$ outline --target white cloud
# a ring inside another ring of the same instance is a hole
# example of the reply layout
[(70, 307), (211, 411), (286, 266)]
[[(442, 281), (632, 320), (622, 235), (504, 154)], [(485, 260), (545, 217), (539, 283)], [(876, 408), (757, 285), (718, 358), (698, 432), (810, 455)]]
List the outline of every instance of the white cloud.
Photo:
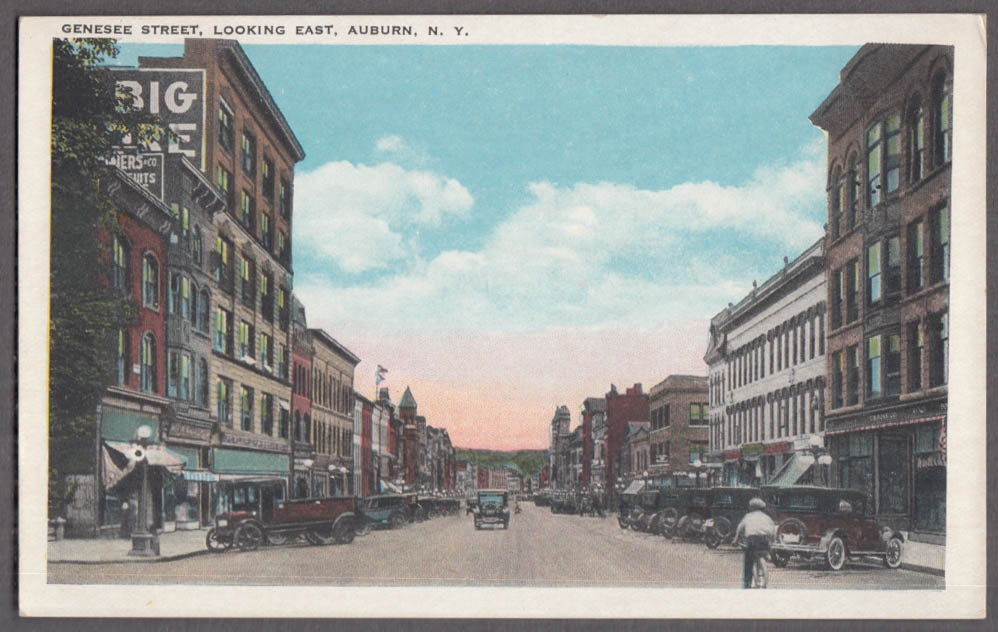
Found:
[[(354, 273), (386, 267), (394, 262), (415, 256), (419, 250), (417, 235), (420, 229), (440, 226), (446, 217), (464, 215), (472, 208), (474, 199), (462, 183), (430, 171), (411, 170), (390, 162), (370, 166), (341, 161), (327, 163), (313, 170), (296, 175), (296, 207), (295, 234), (299, 246), (323, 259), (334, 261), (343, 271)], [(405, 141), (397, 137), (387, 137), (378, 142), (389, 148)]]
[(422, 166), (429, 162), (429, 156), (424, 149), (414, 147), (402, 137), (398, 135), (385, 135), (377, 140), (375, 146), (375, 150), (378, 154), (386, 157), (395, 162), (412, 166)]
[[(325, 278), (301, 278), (295, 282), (304, 299), (324, 302), (323, 314), (338, 323), (376, 319), (388, 327), (430, 330), (452, 328), (483, 331), (519, 331), (550, 327), (638, 326), (684, 318), (707, 318), (749, 291), (752, 279), (762, 280), (777, 271), (784, 254), (792, 258), (820, 236), (824, 205), (824, 162), (821, 153), (808, 146), (797, 161), (780, 167), (759, 168), (750, 180), (738, 186), (709, 182), (685, 183), (661, 190), (642, 190), (627, 184), (600, 182), (562, 186), (542, 181), (527, 185), (531, 198), (496, 227), (478, 251), (444, 251), (426, 262), (418, 261), (370, 286), (342, 287)], [(461, 213), (471, 207), (471, 195), (459, 184), (429, 172), (409, 172), (347, 165), (335, 178), (312, 172), (321, 182), (348, 180), (335, 187), (341, 198), (365, 197), (368, 218), (384, 218), (393, 228), (407, 203), (417, 221), (430, 226), (449, 213)], [(409, 245), (403, 239), (392, 257), (403, 258)], [(374, 184), (375, 192), (357, 192)], [(772, 256), (758, 257), (761, 248)]]

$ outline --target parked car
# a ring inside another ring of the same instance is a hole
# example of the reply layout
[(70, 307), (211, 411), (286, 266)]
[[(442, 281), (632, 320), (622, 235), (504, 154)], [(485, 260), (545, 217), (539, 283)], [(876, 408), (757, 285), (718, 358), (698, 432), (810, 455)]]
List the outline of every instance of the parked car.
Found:
[(638, 493), (623, 493), (620, 498), (618, 520), (618, 524), (621, 529), (635, 528), (643, 514)]
[(651, 505), (646, 498), (644, 506), (649, 507), (650, 514), (648, 518), (648, 530), (652, 533), (659, 535), (664, 535), (671, 538), (680, 518), (683, 514), (682, 511), (685, 506), (685, 489), (670, 487), (666, 488), (660, 488), (654, 491), (654, 501)]
[(411, 495), (389, 494), (383, 494), (368, 497), (361, 500), (358, 504), (360, 513), (362, 517), (359, 529), (362, 535), (367, 533), (372, 527), (387, 527), (393, 529), (400, 528), (410, 521), (410, 515), (412, 511), (410, 499), (415, 497)]
[[(713, 493), (713, 488), (687, 488), (681, 490), (679, 503), (673, 508), (680, 516), (673, 528), (665, 526), (662, 531), (663, 535), (670, 537), (678, 536), (688, 540), (698, 539), (703, 537), (705, 533), (705, 523), (709, 516)], [(664, 525), (670, 525), (671, 521), (663, 519)]]
[(751, 499), (757, 497), (767, 500), (767, 493), (757, 488), (751, 487), (715, 487), (709, 511), (709, 517), (703, 524), (704, 531), (703, 538), (707, 547), (713, 549), (724, 543), (732, 542), (737, 526), (748, 511), (748, 504)]
[(510, 514), (508, 506), (508, 491), (501, 489), (478, 490), (477, 501), (474, 513), (474, 522), (476, 531), (489, 524), (502, 524), (504, 529), (508, 529)]
[(234, 546), (243, 551), (253, 550), (264, 544), (281, 544), (291, 539), (303, 537), (313, 544), (348, 543), (354, 539), (357, 518), (356, 499), (351, 496), (286, 500), (286, 480), (270, 478), (266, 479), (248, 479), (220, 483), (218, 491), (222, 509), (216, 516), (215, 525), (206, 535), (206, 545), (209, 550), (219, 552)]
[(904, 536), (889, 525), (878, 525), (875, 518), (873, 500), (869, 494), (856, 490), (803, 486), (802, 487), (772, 488), (768, 502), (778, 518), (777, 537), (771, 548), (773, 563), (778, 566), (786, 566), (793, 555), (808, 561), (822, 560), (831, 570), (841, 570), (848, 560), (866, 557), (880, 558), (887, 568), (900, 567), (904, 545)]

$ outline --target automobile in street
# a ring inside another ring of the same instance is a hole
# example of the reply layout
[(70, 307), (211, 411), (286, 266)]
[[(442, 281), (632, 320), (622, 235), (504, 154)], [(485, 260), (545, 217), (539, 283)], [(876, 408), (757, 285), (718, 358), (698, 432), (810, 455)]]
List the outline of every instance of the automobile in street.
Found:
[(474, 523), (476, 531), (487, 525), (495, 525), (502, 524), (504, 529), (508, 529), (510, 518), (510, 513), (508, 505), (508, 491), (501, 489), (478, 490), (476, 506), (474, 512)]
[(286, 480), (277, 478), (262, 478), (220, 482), (218, 490), (220, 509), (216, 516), (214, 525), (206, 534), (206, 546), (210, 551), (220, 552), (234, 546), (243, 551), (251, 551), (264, 544), (280, 545), (291, 539), (304, 538), (312, 544), (349, 543), (354, 539), (357, 515), (355, 496), (344, 496), (287, 500)]
[[(768, 493), (754, 487), (715, 487), (709, 509), (709, 516), (703, 523), (703, 539), (706, 546), (712, 549), (722, 544), (732, 543), (738, 525), (749, 510), (748, 506), (751, 499), (757, 497), (766, 500)], [(773, 511), (767, 507), (767, 512)]]
[(880, 559), (887, 568), (895, 569), (901, 565), (905, 537), (890, 525), (880, 525), (876, 521), (872, 496), (857, 490), (804, 486), (799, 487), (770, 488), (767, 502), (777, 519), (777, 537), (771, 548), (772, 562), (779, 567), (785, 567), (793, 556), (808, 561), (823, 561), (826, 567), (832, 570), (841, 570), (849, 560), (871, 557)]
[(385, 527), (393, 529), (400, 528), (412, 520), (415, 511), (412, 506), (414, 499), (414, 495), (391, 494), (382, 494), (367, 497), (358, 502), (359, 520), (359, 534), (364, 535), (372, 528)]

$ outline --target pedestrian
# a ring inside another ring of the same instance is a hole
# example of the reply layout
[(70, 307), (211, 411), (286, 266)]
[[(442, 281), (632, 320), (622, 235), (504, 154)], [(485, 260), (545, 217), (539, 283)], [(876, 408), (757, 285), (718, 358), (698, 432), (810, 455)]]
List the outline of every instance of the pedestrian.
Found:
[(742, 542), (744, 549), (742, 581), (742, 588), (751, 588), (755, 562), (757, 558), (765, 555), (769, 550), (770, 543), (776, 539), (776, 526), (773, 520), (764, 511), (766, 504), (761, 498), (755, 497), (749, 501), (749, 511), (743, 518), (737, 528), (735, 542)]

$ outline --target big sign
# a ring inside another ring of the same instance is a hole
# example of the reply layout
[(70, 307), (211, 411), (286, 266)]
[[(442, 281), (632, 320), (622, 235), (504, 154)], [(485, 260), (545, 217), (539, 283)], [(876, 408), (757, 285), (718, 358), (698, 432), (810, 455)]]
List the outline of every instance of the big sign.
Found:
[[(194, 164), (203, 170), (205, 117), (204, 100), (205, 79), (203, 69), (115, 69), (116, 83), (118, 91), (131, 95), (134, 108), (157, 118), (169, 133), (141, 148), (142, 153), (173, 154), (183, 154)], [(125, 147), (134, 146), (134, 140), (126, 137), (122, 142)], [(162, 195), (161, 191), (150, 188), (153, 192)]]

